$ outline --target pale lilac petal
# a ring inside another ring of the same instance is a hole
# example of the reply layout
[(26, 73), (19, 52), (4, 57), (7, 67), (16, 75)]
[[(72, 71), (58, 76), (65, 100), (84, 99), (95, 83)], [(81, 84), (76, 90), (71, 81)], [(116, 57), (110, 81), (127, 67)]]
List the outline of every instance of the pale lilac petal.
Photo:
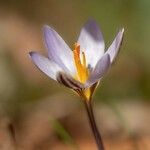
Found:
[(120, 30), (113, 42), (106, 52), (107, 53), (110, 55), (111, 64), (113, 62), (119, 51), (120, 46), (123, 38), (124, 29), (123, 29), (121, 30)]
[(43, 72), (48, 76), (53, 79), (56, 80), (57, 76), (58, 71), (59, 72), (63, 72), (63, 71), (55, 62), (51, 61), (47, 58), (41, 55), (36, 52), (30, 52), (29, 54), (34, 64)]
[(84, 26), (81, 31), (78, 41), (78, 43), (79, 43), (81, 47), (81, 51), (84, 51), (85, 53), (85, 54), (87, 61), (87, 66), (89, 66), (89, 65), (93, 68), (96, 64), (99, 59), (101, 58), (104, 53), (104, 48), (105, 46), (102, 34), (100, 30), (98, 25), (97, 24), (94, 20), (89, 20)]
[(73, 59), (73, 54), (71, 50), (65, 42), (55, 30), (48, 26), (44, 26), (44, 38), (46, 46), (48, 50), (48, 53), (49, 59), (55, 62), (60, 66), (66, 71), (68, 71), (69, 70), (73, 75), (75, 71), (75, 69)]
[(88, 87), (92, 85), (97, 82), (105, 75), (109, 68), (111, 63), (110, 62), (110, 58), (109, 54), (105, 54), (98, 62), (95, 67), (93, 71), (92, 71), (90, 76), (86, 83), (87, 88)]

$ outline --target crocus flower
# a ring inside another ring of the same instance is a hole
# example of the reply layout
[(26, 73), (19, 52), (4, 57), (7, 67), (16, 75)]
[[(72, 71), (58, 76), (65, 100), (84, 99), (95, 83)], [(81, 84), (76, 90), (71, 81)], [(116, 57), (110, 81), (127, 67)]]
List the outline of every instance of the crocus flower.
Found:
[(105, 45), (102, 34), (97, 24), (94, 20), (89, 20), (83, 27), (81, 31), (78, 39), (74, 46), (74, 48), (72, 51), (69, 47), (61, 37), (55, 30), (48, 26), (44, 26), (44, 38), (46, 47), (48, 50), (48, 57), (43, 56), (36, 52), (31, 52), (29, 53), (33, 62), (38, 68), (52, 79), (67, 87), (72, 89), (77, 92), (80, 96), (86, 100), (90, 100), (97, 85), (102, 78), (106, 73), (110, 67), (117, 55), (120, 47), (123, 36), (124, 29), (121, 29), (116, 36), (114, 40), (106, 52), (105, 51)]

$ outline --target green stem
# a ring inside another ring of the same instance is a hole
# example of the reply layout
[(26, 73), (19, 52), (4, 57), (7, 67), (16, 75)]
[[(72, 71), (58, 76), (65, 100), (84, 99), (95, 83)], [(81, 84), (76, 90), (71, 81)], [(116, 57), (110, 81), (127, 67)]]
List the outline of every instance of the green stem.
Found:
[(98, 150), (104, 150), (104, 146), (103, 143), (102, 138), (96, 124), (93, 112), (92, 103), (91, 105), (91, 100), (89, 101), (84, 101), (85, 106), (89, 120), (89, 121), (93, 134), (98, 147)]

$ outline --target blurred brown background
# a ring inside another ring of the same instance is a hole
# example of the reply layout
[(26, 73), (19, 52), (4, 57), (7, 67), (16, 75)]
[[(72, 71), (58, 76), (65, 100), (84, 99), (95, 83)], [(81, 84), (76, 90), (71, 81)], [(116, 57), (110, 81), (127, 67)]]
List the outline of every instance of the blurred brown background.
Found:
[(34, 50), (46, 54), (46, 50), (43, 43), (42, 28), (45, 23), (55, 28), (58, 33), (63, 37), (71, 48), (76, 41), (82, 26), (89, 18), (93, 18), (100, 24), (106, 43), (106, 49), (110, 45), (117, 32), (121, 27), (125, 27), (125, 35), (122, 47), (118, 58), (107, 75), (103, 80), (97, 90), (94, 99), (94, 107), (96, 119), (103, 136), (106, 150), (140, 150), (146, 150), (150, 149), (150, 69), (150, 46), (149, 42), (150, 36), (150, 0), (95, 0), (91, 1), (87, 0), (42, 0), (44, 1), (36, 0), (5, 0), (1, 0), (0, 3), (0, 150), (13, 150), (17, 149), (22, 150), (51, 150), (73, 149), (94, 150), (96, 147), (88, 123), (87, 117), (81, 102), (77, 96), (71, 91), (59, 85), (40, 72), (32, 63), (28, 55), (29, 51)]

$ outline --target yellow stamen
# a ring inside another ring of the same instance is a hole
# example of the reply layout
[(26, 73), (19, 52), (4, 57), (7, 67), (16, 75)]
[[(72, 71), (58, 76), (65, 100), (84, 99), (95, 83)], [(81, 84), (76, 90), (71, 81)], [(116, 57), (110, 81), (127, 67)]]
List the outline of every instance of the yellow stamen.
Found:
[[(75, 47), (73, 51), (74, 58), (74, 62), (76, 67), (77, 73), (75, 77), (76, 79), (80, 81), (80, 82), (84, 84), (87, 80), (89, 76), (89, 72), (87, 67), (85, 66), (87, 66), (86, 61), (86, 57), (84, 52), (82, 51), (81, 55), (80, 52), (80, 45), (77, 43), (75, 43)], [(88, 101), (89, 99), (90, 101), (92, 94), (92, 92), (91, 87), (86, 89), (85, 89), (81, 92), (84, 92), (80, 95), (84, 94), (84, 95)]]
[(86, 79), (87, 81), (88, 75), (88, 69), (86, 67), (86, 59), (85, 54), (86, 53), (82, 52), (82, 61), (81, 63), (80, 52), (80, 45), (76, 43), (75, 45), (74, 52), (73, 50), (75, 64), (77, 71), (77, 77), (80, 82), (85, 83)]
[(85, 54), (86, 53), (82, 52), (82, 56), (83, 64), (84, 68), (86, 68), (86, 61)]
[(86, 66), (86, 60), (85, 53), (83, 51), (82, 54), (83, 66), (85, 73), (85, 77), (87, 81), (89, 74), (88, 70)]
[(78, 79), (80, 80), (82, 75), (82, 67), (80, 57), (80, 44), (79, 46), (76, 42), (75, 47), (74, 52), (73, 50), (75, 64), (76, 66)]

